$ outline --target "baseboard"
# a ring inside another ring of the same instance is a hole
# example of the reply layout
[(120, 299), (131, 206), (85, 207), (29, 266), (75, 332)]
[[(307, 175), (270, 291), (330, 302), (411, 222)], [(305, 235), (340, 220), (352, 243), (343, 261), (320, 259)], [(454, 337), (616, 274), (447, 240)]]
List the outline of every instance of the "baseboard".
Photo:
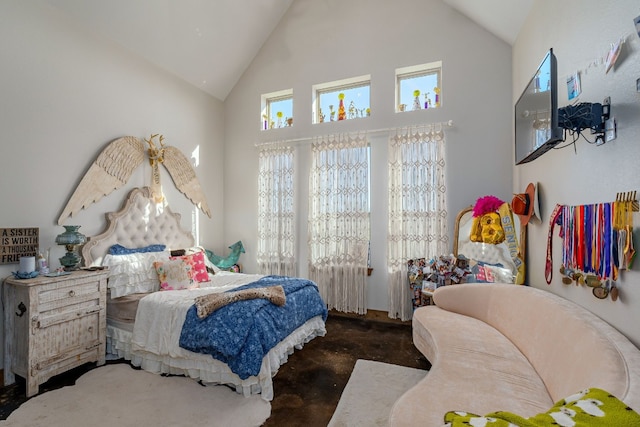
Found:
[(387, 323), (402, 324), (410, 325), (412, 321), (403, 321), (399, 319), (395, 319), (389, 318), (387, 311), (377, 310), (373, 310), (369, 309), (365, 315), (355, 314), (357, 313), (348, 313), (342, 312), (335, 310), (330, 310), (329, 313), (332, 316), (337, 316), (361, 319), (371, 321), (383, 322)]

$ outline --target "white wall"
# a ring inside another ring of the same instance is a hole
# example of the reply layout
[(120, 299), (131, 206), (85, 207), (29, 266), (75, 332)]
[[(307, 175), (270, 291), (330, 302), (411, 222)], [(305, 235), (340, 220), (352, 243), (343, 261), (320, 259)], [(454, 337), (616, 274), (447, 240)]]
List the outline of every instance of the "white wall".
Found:
[[(549, 216), (555, 204), (576, 205), (614, 201), (617, 192), (637, 191), (640, 186), (640, 176), (637, 172), (640, 156), (640, 94), (636, 92), (636, 79), (640, 78), (640, 40), (633, 26), (633, 19), (640, 14), (637, 0), (618, 0), (614, 3), (595, 0), (569, 0), (561, 2), (550, 0), (537, 0), (513, 48), (513, 86), (514, 102), (525, 86), (548, 49), (552, 46), (558, 61), (558, 76), (560, 81), (559, 102), (561, 106), (568, 104), (565, 83), (566, 75), (582, 70), (582, 91), (579, 102), (601, 102), (610, 95), (612, 103), (611, 111), (618, 124), (618, 139), (601, 146), (589, 145), (582, 137), (576, 144), (577, 154), (572, 147), (549, 152), (531, 163), (514, 167), (514, 190), (525, 188), (528, 182), (539, 181), (542, 223), (529, 226), (529, 240), (528, 255), (530, 281), (533, 286), (545, 289), (574, 301), (592, 311), (626, 335), (638, 346), (640, 342), (640, 331), (636, 326), (640, 321), (640, 291), (638, 270), (640, 265), (637, 261), (632, 271), (623, 271), (618, 282), (620, 297), (618, 301), (599, 300), (592, 296), (590, 289), (562, 285), (558, 270), (561, 263), (560, 241), (556, 229), (553, 246), (554, 272), (552, 286), (547, 286), (544, 276)], [(607, 74), (598, 60), (605, 57), (610, 45), (623, 36), (627, 36), (622, 53), (615, 68)], [(633, 219), (638, 223), (637, 213)]]
[[(450, 229), (453, 233), (453, 220), (459, 210), (475, 202), (478, 197), (489, 194), (511, 201), (512, 177), (511, 125), (511, 47), (438, 0), (351, 0), (347, 2), (335, 0), (295, 0), (292, 5), (225, 102), (225, 241), (229, 244), (242, 239), (247, 252), (242, 259), (246, 271), (255, 271), (258, 155), (254, 144), (261, 142), (302, 138), (332, 133), (454, 120), (454, 128), (446, 130), (447, 146), (447, 190)], [(387, 310), (386, 238), (387, 222), (387, 141), (385, 135), (372, 137), (372, 266), (375, 270), (369, 281), (369, 308)], [(311, 85), (365, 74), (371, 74), (371, 118), (311, 125)], [(439, 109), (398, 114), (394, 112), (395, 68), (437, 61), (443, 61), (443, 106)], [(294, 127), (260, 132), (260, 98), (261, 94), (291, 88), (294, 92)], [(298, 236), (300, 275), (306, 275), (307, 168), (309, 164), (309, 144), (301, 143), (297, 155), (300, 161), (298, 188)]]
[[(71, 21), (47, 4), (40, 1), (2, 0), (0, 4), (0, 173), (0, 228), (40, 227), (40, 247), (52, 249), (52, 267), (57, 268), (64, 249), (54, 244), (55, 236), (65, 230), (57, 224), (57, 219), (79, 181), (104, 146), (113, 139), (127, 135), (146, 138), (152, 133), (164, 133), (167, 144), (178, 147), (188, 156), (199, 147), (200, 164), (196, 172), (206, 188), (213, 219), (200, 215), (200, 241), (213, 249), (221, 249), (223, 205), (219, 195), (222, 191), (223, 111), (222, 102), (162, 71)], [(150, 185), (150, 167), (146, 164), (135, 173), (126, 186), (90, 206), (65, 224), (79, 224), (83, 233), (90, 236), (101, 232), (105, 224), (104, 213), (118, 209), (131, 187)], [(189, 229), (194, 226), (193, 206), (174, 186), (168, 174), (163, 171), (162, 180), (168, 200), (173, 210), (182, 214), (182, 224)], [(19, 268), (17, 264), (0, 265), (0, 278), (6, 277)]]

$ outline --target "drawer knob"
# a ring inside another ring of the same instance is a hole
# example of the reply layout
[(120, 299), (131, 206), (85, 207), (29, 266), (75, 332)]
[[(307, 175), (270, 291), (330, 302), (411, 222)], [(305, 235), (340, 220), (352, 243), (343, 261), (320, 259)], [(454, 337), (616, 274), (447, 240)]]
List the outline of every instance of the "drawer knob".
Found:
[(70, 297), (74, 297), (75, 296), (75, 292), (74, 290), (70, 290), (68, 294), (69, 294)]
[(18, 317), (22, 317), (26, 311), (27, 310), (25, 304), (22, 302), (20, 302), (19, 306), (18, 304), (18, 309), (19, 311), (15, 313)]

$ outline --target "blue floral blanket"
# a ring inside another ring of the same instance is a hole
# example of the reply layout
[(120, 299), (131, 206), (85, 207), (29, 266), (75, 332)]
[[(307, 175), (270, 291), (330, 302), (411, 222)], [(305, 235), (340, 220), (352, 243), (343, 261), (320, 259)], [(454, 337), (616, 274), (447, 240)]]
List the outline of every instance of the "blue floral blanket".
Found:
[(282, 285), (286, 296), (286, 304), (280, 307), (264, 299), (252, 299), (240, 301), (224, 306), (202, 319), (198, 318), (196, 306), (191, 306), (188, 310), (179, 341), (179, 346), (193, 352), (208, 354), (225, 363), (243, 380), (260, 372), (263, 357), (276, 345), (300, 326), (313, 317), (321, 315), (325, 321), (327, 317), (326, 306), (320, 295), (316, 284), (310, 280), (283, 276), (267, 276), (255, 282), (233, 289), (237, 290)]

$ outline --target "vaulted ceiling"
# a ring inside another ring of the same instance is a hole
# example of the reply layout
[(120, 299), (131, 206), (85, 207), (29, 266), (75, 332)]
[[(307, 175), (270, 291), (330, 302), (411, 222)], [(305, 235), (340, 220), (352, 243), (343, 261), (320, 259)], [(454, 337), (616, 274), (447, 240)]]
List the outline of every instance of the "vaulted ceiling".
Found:
[[(283, 16), (293, 0), (50, 0), (45, 1), (91, 30), (118, 43), (140, 56), (219, 99), (224, 100)], [(513, 44), (534, 0), (442, 0), (509, 44)]]

